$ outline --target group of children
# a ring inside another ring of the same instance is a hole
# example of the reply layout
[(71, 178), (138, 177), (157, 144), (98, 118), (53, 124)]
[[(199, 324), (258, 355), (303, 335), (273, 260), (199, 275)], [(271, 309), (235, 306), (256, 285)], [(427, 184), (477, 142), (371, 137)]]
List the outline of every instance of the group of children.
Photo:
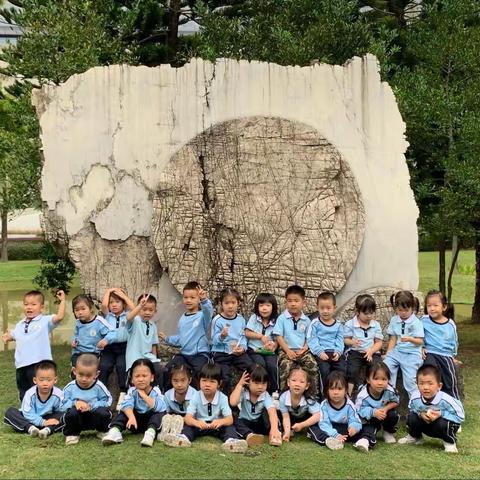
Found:
[[(219, 313), (215, 315), (208, 295), (197, 282), (190, 282), (182, 289), (185, 312), (179, 320), (177, 334), (168, 336), (158, 331), (153, 319), (156, 313), (156, 299), (151, 295), (142, 295), (135, 306), (122, 289), (107, 289), (102, 301), (102, 316), (96, 314), (92, 300), (83, 294), (75, 297), (71, 303), (77, 320), (72, 345), (72, 381), (61, 391), (55, 386), (57, 374), (50, 350), (49, 333), (62, 320), (65, 310), (65, 295), (61, 291), (57, 294), (60, 304), (56, 315), (43, 315), (43, 295), (35, 290), (24, 295), (24, 319), (2, 337), (5, 342), (16, 341), (15, 357), (17, 385), (22, 403), (20, 410), (13, 408), (7, 410), (4, 421), (16, 430), (43, 438), (62, 429), (68, 446), (79, 442), (81, 431), (94, 429), (104, 445), (122, 443), (124, 430), (143, 433), (142, 446), (152, 446), (156, 439), (174, 447), (189, 447), (196, 437), (210, 435), (223, 439), (223, 448), (229, 452), (243, 452), (250, 446), (263, 443), (267, 434), (270, 445), (279, 446), (301, 431), (318, 444), (337, 451), (348, 441), (364, 453), (375, 446), (377, 431), (382, 429), (385, 443), (394, 443), (399, 417), (397, 410), (399, 399), (395, 389), (397, 373), (401, 370), (404, 387), (409, 397), (408, 434), (397, 443), (420, 443), (423, 434), (442, 439), (446, 452), (456, 452), (456, 434), (464, 418), (453, 361), (458, 345), (455, 324), (449, 317), (446, 298), (438, 291), (430, 291), (425, 298), (425, 316), (418, 318), (418, 302), (410, 291), (401, 291), (391, 297), (395, 313), (388, 327), (389, 342), (382, 362), (383, 332), (375, 318), (376, 303), (372, 295), (358, 295), (355, 304), (355, 316), (344, 324), (334, 318), (336, 306), (334, 293), (321, 292), (317, 299), (318, 315), (312, 320), (304, 314), (305, 290), (296, 284), (288, 287), (285, 293), (286, 308), (279, 316), (276, 298), (266, 292), (257, 296), (249, 322), (239, 313), (241, 296), (234, 288), (223, 289), (219, 297)], [(116, 417), (112, 420), (112, 397), (106, 386), (112, 368), (116, 369), (120, 392)], [(158, 357), (159, 340), (180, 348), (179, 352), (164, 366)], [(240, 380), (232, 390), (232, 366), (241, 372)]]

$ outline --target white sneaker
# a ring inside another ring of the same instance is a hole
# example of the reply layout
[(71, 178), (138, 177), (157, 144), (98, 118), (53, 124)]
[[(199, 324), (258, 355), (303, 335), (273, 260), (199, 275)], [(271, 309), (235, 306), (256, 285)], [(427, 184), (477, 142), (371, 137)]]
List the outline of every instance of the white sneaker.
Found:
[(460, 425), (457, 431), (457, 434), (462, 432), (462, 426)]
[(171, 425), (171, 423), (173, 415), (169, 414), (167, 414), (163, 416), (161, 424), (161, 429), (157, 436), (157, 440), (163, 442), (165, 441), (165, 436), (170, 433)]
[(107, 434), (107, 432), (103, 432), (97, 431), (96, 433), (96, 437), (101, 440), (103, 441), (103, 439)]
[(120, 411), (121, 409), (121, 405), (126, 395), (126, 393), (124, 392), (120, 392), (116, 407), (116, 411)]
[(170, 424), (170, 433), (177, 434), (181, 434), (184, 424), (184, 418), (180, 415), (172, 415), (172, 418)]
[(65, 445), (74, 445), (79, 443), (80, 438), (81, 437), (76, 435), (72, 435), (70, 436), (66, 436), (65, 439)]
[(344, 448), (344, 442), (343, 442), (335, 437), (331, 437), (327, 438), (325, 443), (327, 447), (331, 450), (339, 450)]
[(423, 439), (421, 438), (417, 438), (413, 437), (409, 434), (408, 433), (405, 437), (401, 438), (398, 440), (398, 444), (406, 445), (407, 444), (412, 444), (419, 445), (423, 444)]
[(46, 439), (51, 433), (50, 429), (47, 427), (45, 427), (40, 430), (39, 429), (38, 435), (40, 439)]
[(165, 445), (173, 447), (179, 447), (186, 448), (191, 447), (191, 443), (189, 439), (183, 434), (177, 434), (179, 435), (171, 434), (166, 434), (164, 440)]
[(39, 435), (39, 431), (40, 431), (36, 426), (32, 425), (33, 426), (30, 426), (28, 430), (28, 434), (32, 437), (37, 437)]
[(106, 445), (118, 444), (123, 442), (123, 437), (121, 432), (116, 428), (111, 428), (107, 434), (102, 438), (102, 444), (108, 446)]
[(383, 434), (383, 438), (385, 442), (385, 443), (390, 444), (396, 443), (396, 439), (394, 435), (392, 433), (384, 431)]
[(278, 410), (280, 406), (279, 399), (279, 393), (278, 391), (274, 391), (271, 396), (273, 401), (273, 403), (276, 409)]
[(229, 438), (222, 445), (222, 449), (225, 451), (232, 453), (243, 453), (247, 451), (248, 447), (247, 441), (239, 439)]
[(444, 442), (444, 451), (448, 453), (458, 453), (458, 451), (457, 447), (455, 443), (448, 443)]
[(356, 448), (360, 451), (366, 453), (368, 453), (369, 449), (369, 441), (365, 438), (360, 438), (353, 446)]
[(141, 445), (145, 447), (151, 447), (153, 446), (156, 435), (156, 431), (150, 428), (144, 433), (144, 436), (141, 442)]

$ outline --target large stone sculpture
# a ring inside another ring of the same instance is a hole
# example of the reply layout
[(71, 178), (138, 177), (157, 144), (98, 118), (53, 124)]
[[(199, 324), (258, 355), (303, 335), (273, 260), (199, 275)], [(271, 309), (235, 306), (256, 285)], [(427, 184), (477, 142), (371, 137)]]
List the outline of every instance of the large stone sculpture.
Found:
[(157, 68), (118, 66), (95, 68), (60, 85), (43, 87), (34, 100), (40, 120), (45, 161), (42, 177), (46, 237), (68, 252), (80, 272), (82, 288), (98, 298), (109, 285), (123, 286), (133, 297), (147, 290), (160, 297), (164, 323), (171, 324), (177, 317), (178, 292), (186, 281), (197, 279), (214, 294), (223, 286), (234, 285), (243, 293), (248, 309), (259, 290), (273, 291), (280, 299), (286, 286), (295, 282), (306, 286), (310, 309), (320, 289), (337, 291), (339, 307), (363, 289), (417, 288), (417, 210), (410, 187), (405, 157), (404, 127), (391, 88), (380, 80), (376, 58), (368, 55), (340, 66), (283, 67), (267, 63), (219, 60), (215, 64), (196, 59), (178, 70), (165, 65)]

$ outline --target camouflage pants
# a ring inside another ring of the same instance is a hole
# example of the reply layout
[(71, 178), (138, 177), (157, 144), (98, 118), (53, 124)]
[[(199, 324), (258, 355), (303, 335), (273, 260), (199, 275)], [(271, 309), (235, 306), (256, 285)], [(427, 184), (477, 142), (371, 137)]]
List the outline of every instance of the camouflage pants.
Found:
[(284, 351), (280, 350), (278, 357), (278, 367), (281, 391), (287, 388), (287, 380), (291, 367), (300, 365), (307, 373), (310, 384), (310, 392), (313, 397), (317, 397), (319, 392), (318, 385), (318, 368), (317, 363), (313, 355), (308, 351), (306, 352), (295, 360), (290, 360)]

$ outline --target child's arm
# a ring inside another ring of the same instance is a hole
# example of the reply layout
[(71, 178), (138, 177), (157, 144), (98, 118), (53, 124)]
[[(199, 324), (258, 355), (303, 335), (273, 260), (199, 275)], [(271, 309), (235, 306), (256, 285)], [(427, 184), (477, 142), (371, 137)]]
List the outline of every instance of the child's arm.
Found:
[(362, 424), (360, 419), (354, 407), (350, 405), (348, 409), (348, 432), (349, 436), (352, 436), (361, 431), (362, 427)]
[(200, 287), (197, 288), (201, 302), (200, 304), (203, 315), (203, 321), (205, 332), (207, 332), (211, 322), (213, 315), (213, 306), (211, 301), (208, 297), (208, 293)]
[(291, 429), (290, 416), (288, 412), (282, 412), (283, 435), (282, 440), (288, 442), (290, 438), (291, 433)]
[(153, 409), (155, 405), (155, 398), (150, 397), (145, 391), (137, 389), (139, 395), (145, 402), (149, 408), (149, 409)]
[(63, 320), (65, 313), (65, 293), (63, 290), (59, 290), (55, 295), (60, 301), (58, 308), (57, 313), (53, 315), (52, 320), (53, 323), (56, 324)]
[(313, 425), (319, 423), (321, 415), (320, 412), (315, 412), (317, 413), (312, 414), (308, 419), (302, 422), (296, 423), (295, 424), (291, 426), (291, 429), (296, 432), (300, 432), (300, 431)]
[(239, 381), (233, 390), (231, 394), (229, 399), (230, 405), (235, 407), (239, 405), (241, 401), (241, 395), (243, 387), (249, 382), (249, 374), (245, 371), (244, 371)]
[(374, 340), (374, 344), (370, 348), (366, 350), (364, 356), (369, 362), (372, 361), (373, 355), (381, 350), (383, 345), (383, 341), (381, 339), (375, 338)]
[(99, 392), (97, 400), (94, 401), (90, 404), (91, 410), (94, 410), (101, 407), (110, 407), (112, 403), (112, 397), (110, 393), (106, 388), (107, 387), (103, 388), (98, 384), (97, 383), (98, 392)]
[(127, 314), (126, 319), (127, 317), (127, 322), (132, 322), (134, 318), (138, 315), (141, 309), (145, 304), (148, 298), (148, 295), (144, 295), (138, 304), (138, 305), (133, 307)]
[[(114, 342), (117, 336), (116, 331), (111, 328), (112, 327), (105, 325), (102, 321), (103, 326), (100, 331), (100, 333), (103, 337), (97, 344), (97, 348), (102, 349), (106, 346)], [(99, 318), (101, 317), (96, 317)]]
[(12, 331), (8, 330), (7, 329), (4, 333), (3, 332), (2, 339), (5, 345), (6, 344), (12, 341), (15, 341), (15, 339), (12, 333)]
[(136, 429), (138, 428), (137, 421), (134, 412), (133, 408), (129, 407), (124, 409), (122, 407), (122, 412), (127, 416), (128, 420), (126, 427), (128, 429), (132, 427)]
[(392, 350), (393, 350), (396, 344), (396, 336), (394, 335), (390, 335), (387, 347), (386, 353), (388, 353)]
[(23, 415), (29, 422), (38, 427), (42, 427), (45, 426), (43, 417), (35, 412), (33, 408), (32, 401), (32, 396), (24, 396), (21, 407), (21, 411)]
[(72, 407), (73, 407), (75, 403), (75, 399), (73, 397), (71, 390), (71, 389), (68, 384), (64, 389), (63, 394), (64, 394), (62, 403), (60, 408), (62, 411), (66, 411)]
[(220, 419), (214, 419), (208, 426), (212, 429), (218, 429), (225, 426), (229, 426), (233, 425), (233, 415), (229, 415), (225, 417)]
[(278, 418), (277, 411), (275, 407), (276, 406), (272, 406), (267, 409), (268, 417), (269, 417), (270, 429), (270, 438), (280, 438), (280, 432), (278, 426)]
[(187, 413), (184, 418), (184, 422), (186, 425), (198, 428), (202, 430), (208, 429), (209, 428), (209, 424), (208, 424), (204, 421), (195, 419), (193, 415), (189, 413)]
[(338, 361), (338, 360), (343, 353), (344, 351), (344, 329), (342, 324), (340, 324), (335, 338), (334, 347), (334, 354), (333, 359), (334, 361)]
[(403, 342), (409, 342), (417, 346), (423, 345), (424, 341), (423, 342), (423, 337), (419, 337), (403, 336), (405, 337), (401, 337), (400, 341)]
[(361, 341), (359, 339), (351, 337), (352, 336), (347, 336), (345, 337), (344, 338), (344, 344), (347, 346), (355, 347), (359, 347), (361, 345)]
[(102, 298), (101, 307), (101, 311), (103, 315), (107, 315), (109, 312), (109, 304), (110, 294), (116, 289), (112, 288), (108, 288), (105, 292)]
[(319, 339), (318, 330), (319, 321), (316, 319), (312, 321), (307, 331), (306, 340), (309, 348), (311, 352), (314, 356), (319, 356), (324, 351), (320, 347), (320, 343)]

